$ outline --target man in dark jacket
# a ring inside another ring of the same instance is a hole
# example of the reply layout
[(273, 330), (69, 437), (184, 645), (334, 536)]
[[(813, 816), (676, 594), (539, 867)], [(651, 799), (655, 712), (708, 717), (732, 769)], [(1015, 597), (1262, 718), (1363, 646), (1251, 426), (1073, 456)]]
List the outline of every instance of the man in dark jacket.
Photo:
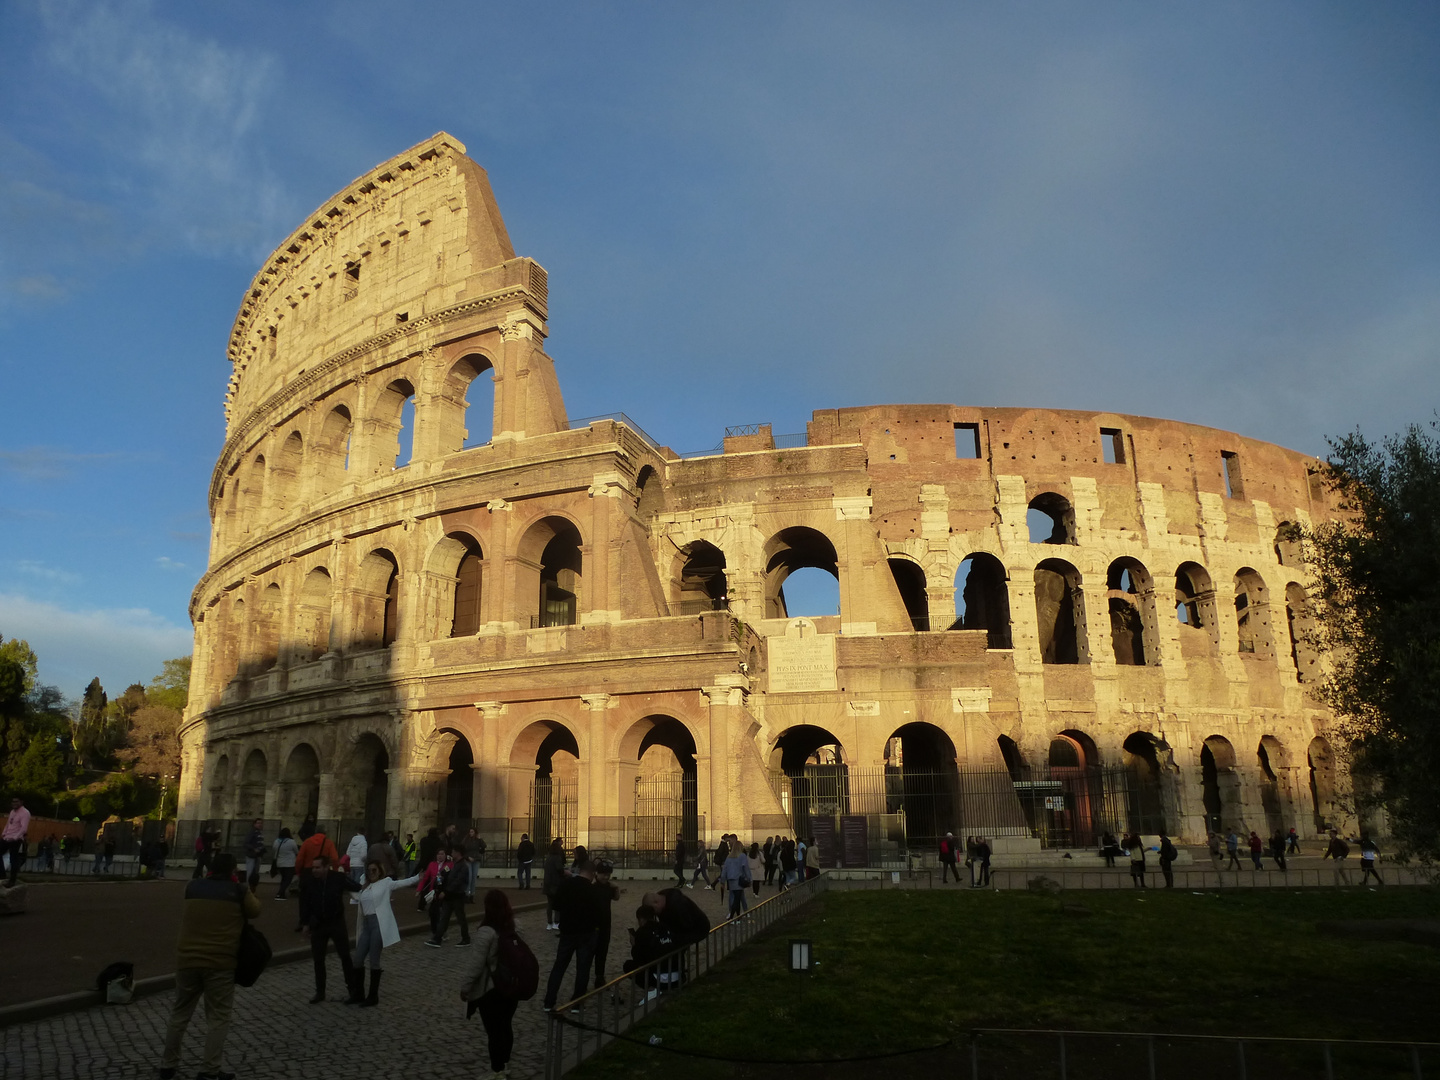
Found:
[(235, 864), (233, 856), (221, 853), (215, 857), (208, 877), (191, 881), (186, 887), (176, 967), (176, 998), (168, 1026), (159, 1075), (164, 1080), (176, 1077), (184, 1033), (197, 1002), (204, 997), (207, 1026), (202, 1080), (217, 1080), (234, 1075), (221, 1071), (221, 1060), (234, 1000), (234, 975), (240, 936), (246, 919), (259, 917), (262, 905), (249, 889), (232, 881)]
[(349, 1001), (357, 1004), (364, 999), (353, 967), (345, 917), (345, 894), (361, 887), (352, 877), (331, 867), (329, 857), (323, 854), (315, 857), (300, 884), (300, 919), (304, 932), (310, 939), (314, 968), (316, 992), (309, 1003), (316, 1004), (325, 1001), (326, 979), (325, 955), (327, 942), (333, 941), (341, 962), (343, 976), (350, 993)]
[(621, 889), (612, 881), (613, 863), (602, 858), (595, 863), (595, 881), (593, 886), (597, 926), (594, 959), (595, 986), (597, 990), (605, 984), (605, 966), (612, 932), (612, 903), (620, 897)]
[(535, 853), (535, 847), (528, 834), (523, 834), (516, 850), (517, 870), (517, 888), (526, 890), (530, 889), (531, 875)]
[(576, 865), (573, 873), (561, 882), (554, 902), (559, 918), (559, 936), (556, 957), (546, 988), (543, 1006), (546, 1011), (554, 1010), (566, 970), (572, 957), (576, 958), (577, 969), (573, 1000), (587, 991), (598, 926), (598, 908), (594, 887), (595, 876), (593, 864), (587, 857)]
[(678, 983), (688, 977), (688, 947), (704, 940), (710, 932), (710, 920), (695, 902), (688, 897), (680, 889), (668, 888), (644, 896), (642, 903), (656, 912), (663, 930), (672, 942), (675, 949), (680, 950), (680, 962), (670, 973), (672, 980)]
[(686, 856), (686, 846), (682, 834), (677, 833), (675, 843), (673, 863), (673, 870), (680, 886), (684, 886), (685, 882)]

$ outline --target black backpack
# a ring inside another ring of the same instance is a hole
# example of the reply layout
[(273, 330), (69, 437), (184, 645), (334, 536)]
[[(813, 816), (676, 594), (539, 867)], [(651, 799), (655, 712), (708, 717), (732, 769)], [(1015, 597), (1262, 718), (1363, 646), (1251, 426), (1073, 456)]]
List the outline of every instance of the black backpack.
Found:
[(539, 968), (537, 959), (523, 940), (516, 933), (508, 936), (500, 935), (498, 939), (496, 965), (493, 975), (493, 982), (500, 995), (515, 1001), (529, 1000), (537, 992), (539, 980)]
[(236, 956), (235, 984), (245, 987), (253, 986), (272, 958), (273, 952), (264, 934), (252, 925), (248, 918), (243, 916), (244, 886), (236, 893), (242, 909), (243, 924)]

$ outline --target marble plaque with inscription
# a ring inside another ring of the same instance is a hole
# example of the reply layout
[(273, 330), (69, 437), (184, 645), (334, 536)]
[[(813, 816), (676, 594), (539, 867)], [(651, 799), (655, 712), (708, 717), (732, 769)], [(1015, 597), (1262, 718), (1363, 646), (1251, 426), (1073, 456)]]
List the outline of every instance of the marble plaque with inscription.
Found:
[(767, 639), (768, 658), (767, 687), (770, 693), (833, 691), (838, 690), (835, 634), (818, 634), (809, 620), (795, 619), (783, 636), (772, 636)]

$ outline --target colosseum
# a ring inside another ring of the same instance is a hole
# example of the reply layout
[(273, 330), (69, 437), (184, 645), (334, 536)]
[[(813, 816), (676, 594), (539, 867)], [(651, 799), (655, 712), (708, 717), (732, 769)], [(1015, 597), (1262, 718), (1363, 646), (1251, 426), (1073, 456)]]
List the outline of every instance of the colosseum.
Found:
[[(1345, 819), (1347, 781), (1325, 734), (1332, 717), (1309, 693), (1325, 661), (1313, 650), (1297, 529), (1330, 516), (1315, 459), (1226, 431), (1124, 414), (946, 405), (885, 405), (815, 411), (803, 434), (775, 436), (766, 424), (729, 429), (714, 451), (681, 456), (621, 414), (569, 420), (547, 339), (547, 271), (515, 254), (485, 172), (444, 132), (371, 170), (324, 203), (264, 263), (245, 295), (230, 336), (226, 440), (212, 476), (210, 566), (192, 595), (195, 668), (183, 735), (182, 824), (325, 819), (343, 833), (470, 823), (499, 851), (525, 833), (656, 860), (680, 832), (692, 840), (797, 831), (817, 837), (832, 863), (881, 865), (948, 832), (988, 834), (1010, 856), (1092, 846), (1102, 830), (1162, 831), (1196, 842), (1212, 827), (1315, 833)], [(819, 572), (835, 591), (830, 610), (789, 610), (786, 579)]]

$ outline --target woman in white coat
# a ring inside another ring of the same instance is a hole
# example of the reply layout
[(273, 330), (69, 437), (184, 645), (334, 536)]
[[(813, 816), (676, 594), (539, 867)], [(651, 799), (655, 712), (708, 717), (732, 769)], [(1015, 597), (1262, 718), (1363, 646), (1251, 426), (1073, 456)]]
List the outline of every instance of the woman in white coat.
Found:
[[(351, 987), (350, 1002), (370, 1006), (378, 1005), (378, 989), (382, 972), (381, 961), (382, 949), (400, 942), (400, 936), (397, 923), (391, 907), (391, 894), (394, 890), (414, 886), (420, 875), (401, 880), (389, 878), (380, 862), (372, 861), (364, 866), (366, 885), (351, 899), (361, 907), (354, 957), (355, 984)], [(364, 963), (368, 959), (370, 970), (368, 997), (361, 997), (364, 974)]]

